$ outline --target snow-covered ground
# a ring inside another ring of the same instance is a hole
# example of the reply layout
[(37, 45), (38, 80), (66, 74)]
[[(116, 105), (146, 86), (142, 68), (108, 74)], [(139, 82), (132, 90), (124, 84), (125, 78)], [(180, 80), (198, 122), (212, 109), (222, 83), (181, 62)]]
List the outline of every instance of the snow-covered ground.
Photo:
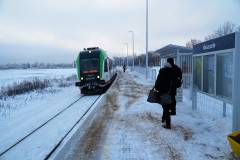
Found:
[[(32, 160), (43, 160), (59, 142), (70, 130), (89, 109), (89, 108), (96, 100), (100, 96), (85, 96), (81, 95), (79, 89), (73, 85), (66, 87), (60, 87), (56, 85), (51, 86), (51, 87), (19, 95), (12, 97), (8, 97), (4, 99), (0, 99), (2, 104), (9, 104), (9, 107), (2, 106), (0, 114), (0, 134), (1, 132), (0, 141), (0, 160), (13, 160), (17, 159)], [(19, 143), (7, 152), (4, 152), (10, 147), (23, 138), (24, 140)], [(38, 130), (25, 139), (28, 134), (36, 130)], [(56, 114), (56, 118), (52, 119)], [(53, 83), (57, 83), (55, 80)], [(71, 107), (67, 106), (71, 105)]]
[(76, 69), (18, 69), (20, 70), (15, 69), (13, 70), (0, 70), (0, 88), (7, 85), (10, 85), (15, 82), (18, 83), (23, 81), (24, 80), (31, 80), (35, 78), (44, 79), (51, 79), (71, 76), (72, 74), (76, 74)]
[[(214, 102), (208, 103), (204, 103), (209, 110), (204, 110), (192, 111), (191, 102), (188, 97), (189, 92), (185, 89), (184, 94), (184, 103), (177, 103), (177, 115), (172, 117), (172, 130), (165, 130), (161, 125), (162, 107), (157, 104), (151, 104), (146, 101), (149, 90), (153, 87), (154, 81), (145, 79), (145, 75), (134, 72), (130, 72), (124, 73), (120, 72), (116, 83), (113, 87), (111, 93), (107, 97), (107, 103), (102, 109), (97, 118), (89, 129), (85, 131), (85, 136), (81, 139), (76, 139), (77, 145), (63, 151), (61, 159), (150, 159), (189, 160), (234, 159), (227, 141), (226, 137), (231, 131), (231, 117), (227, 115), (227, 117), (223, 118), (211, 108), (218, 104)], [(72, 85), (68, 87), (59, 87), (55, 85), (40, 91), (36, 91), (1, 100), (4, 105), (4, 109), (0, 110), (0, 153), (28, 133), (81, 96), (78, 89)], [(86, 103), (90, 103), (94, 100), (90, 98), (74, 108), (47, 127), (40, 132), (42, 138), (36, 140), (37, 134), (15, 148), (15, 149), (0, 157), (0, 159), (43, 159), (48, 150), (56, 144), (64, 133), (70, 128), (75, 120), (83, 111)], [(55, 75), (52, 73), (45, 77), (68, 76), (75, 72), (68, 71), (62, 75), (63, 71), (57, 71)], [(211, 102), (211, 99), (206, 100)]]
[[(42, 90), (37, 90), (23, 94), (0, 99), (0, 153), (1, 153), (28, 134), (34, 130), (75, 101), (81, 97), (80, 90), (74, 86), (76, 80), (73, 78), (68, 80), (62, 79), (76, 74), (76, 69), (46, 69), (44, 70), (8, 70), (0, 71), (1, 76), (0, 81), (1, 87), (7, 84), (9, 85), (20, 82), (24, 80), (30, 80), (34, 78), (45, 79), (50, 80), (51, 86)], [(64, 132), (68, 131), (69, 127), (73, 126), (73, 122), (80, 116), (80, 112), (82, 113), (85, 107), (87, 107), (86, 103), (92, 103), (89, 99), (86, 102), (79, 105), (74, 110), (67, 114), (65, 112), (65, 120), (62, 116), (61, 119), (66, 121), (53, 124), (54, 128), (47, 128), (48, 131), (41, 137), (37, 139), (31, 139), (31, 142), (21, 145), (17, 145), (22, 152), (17, 149), (7, 153), (0, 157), (0, 159), (43, 159), (43, 154), (40, 153), (48, 152), (48, 146), (55, 145)], [(34, 147), (41, 149), (41, 151), (33, 149)], [(32, 149), (32, 153), (27, 151), (27, 149)], [(34, 153), (35, 158), (30, 155)], [(58, 127), (63, 124), (65, 127)], [(50, 139), (46, 138), (49, 134)], [(24, 153), (24, 148), (27, 153)], [(40, 152), (37, 155), (36, 152)], [(46, 141), (44, 145), (44, 140)], [(65, 124), (66, 122), (70, 123)]]
[(191, 101), (184, 97), (186, 101), (177, 104), (177, 115), (172, 117), (172, 130), (164, 129), (161, 125), (162, 107), (158, 104), (151, 104), (146, 101), (148, 93), (154, 82), (145, 80), (144, 76), (135, 72), (129, 72), (127, 73), (120, 73), (119, 78), (111, 93), (108, 97), (108, 102), (103, 109), (102, 114), (93, 124), (86, 133), (84, 139), (78, 141), (80, 143), (72, 148), (70, 153), (67, 149), (62, 159), (122, 159), (144, 159), (163, 160), (167, 159), (172, 160), (189, 160), (234, 159), (227, 141), (227, 136), (231, 131), (231, 117), (223, 118), (212, 113), (200, 111), (192, 111)]
[[(45, 158), (50, 152), (69, 131), (75, 124), (85, 113), (91, 105), (99, 96), (86, 96), (58, 116), (41, 128), (36, 132), (30, 136), (25, 140), (17, 145), (12, 149), (2, 156), (0, 159), (8, 159), (12, 160), (16, 159), (35, 160), (41, 160)], [(20, 134), (22, 136), (43, 123), (53, 116), (52, 113), (56, 114), (57, 112), (53, 110), (52, 112), (50, 109), (49, 113), (42, 113), (41, 116), (34, 114), (32, 114), (36, 116), (29, 116), (28, 122), (24, 121), (16, 127), (17, 129), (11, 127), (12, 131), (8, 130), (3, 133), (8, 135), (4, 137), (0, 141), (9, 140), (9, 138), (13, 138), (17, 135), (20, 139)], [(2, 148), (7, 147), (6, 143), (3, 143), (4, 146), (1, 146)], [(57, 106), (62, 103), (58, 103), (54, 105)], [(60, 106), (55, 108), (61, 108)], [(10, 141), (13, 142), (13, 140)]]
[[(60, 92), (52, 94), (53, 93), (47, 93), (43, 94), (39, 93), (30, 93), (27, 95), (17, 96), (19, 98), (11, 99), (12, 103), (18, 103), (14, 105), (20, 105), (23, 103), (22, 107), (17, 106), (15, 110), (13, 108), (9, 108), (9, 110), (6, 110), (4, 114), (0, 117), (0, 131), (2, 134), (0, 137), (0, 152), (1, 152), (15, 143), (19, 139), (23, 137), (39, 126), (54, 115), (76, 100), (80, 97), (79, 90), (72, 87), (68, 87), (70, 88), (65, 88)], [(29, 97), (28, 96), (36, 97), (31, 100), (27, 101), (26, 103), (22, 102), (21, 98)]]
[[(0, 70), (0, 95), (2, 91), (6, 92), (8, 90), (8, 86), (12, 87), (13, 86), (25, 80), (30, 81), (37, 78), (37, 79), (42, 80), (44, 79), (49, 80), (49, 87), (42, 90), (39, 90), (15, 96), (7, 97), (3, 96), (1, 100), (0, 98), (0, 122), (7, 118), (9, 119), (14, 113), (15, 115), (15, 111), (19, 112), (18, 108), (19, 109), (25, 109), (29, 107), (27, 106), (35, 106), (40, 104), (44, 101), (49, 102), (47, 98), (50, 97), (56, 93), (60, 92), (68, 86), (72, 86), (74, 85), (76, 80), (74, 76), (76, 76), (76, 69), (28, 69), (24, 70)], [(75, 94), (78, 92), (79, 95), (79, 90), (75, 87)], [(1, 124), (0, 127), (1, 129)]]

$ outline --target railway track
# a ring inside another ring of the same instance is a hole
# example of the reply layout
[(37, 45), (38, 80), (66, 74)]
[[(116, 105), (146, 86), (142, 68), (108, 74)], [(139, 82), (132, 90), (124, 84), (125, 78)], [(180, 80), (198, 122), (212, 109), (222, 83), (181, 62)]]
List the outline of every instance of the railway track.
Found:
[[(41, 129), (49, 124), (49, 123), (58, 118), (64, 113), (69, 110), (81, 101), (84, 97), (88, 97), (87, 96), (83, 96), (77, 99), (73, 102), (60, 111), (50, 118), (33, 130), (23, 137), (0, 153), (0, 159), (2, 158), (9, 152), (22, 143), (27, 140), (27, 139), (35, 134), (38, 134), (38, 130), (40, 132)], [(94, 105), (97, 101), (101, 95), (97, 96), (99, 97), (96, 97), (91, 105), (89, 105), (83, 113), (70, 129), (64, 134), (55, 146), (51, 148), (47, 154), (46, 153), (43, 159), (48, 159), (60, 145), (67, 136), (74, 128), (84, 117)]]
[(92, 104), (84, 113), (78, 120), (71, 128), (64, 136), (58, 143), (44, 159), (45, 160), (47, 160), (54, 152), (60, 145), (62, 142), (67, 136), (74, 128), (83, 118), (89, 111), (97, 101), (100, 97), (99, 95), (98, 97), (94, 102), (93, 104), (92, 102)]

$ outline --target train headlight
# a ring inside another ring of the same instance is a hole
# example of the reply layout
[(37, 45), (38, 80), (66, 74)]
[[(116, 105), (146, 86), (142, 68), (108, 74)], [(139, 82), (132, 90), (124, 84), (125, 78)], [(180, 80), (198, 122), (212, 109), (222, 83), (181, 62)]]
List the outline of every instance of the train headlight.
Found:
[(100, 77), (101, 76), (97, 76), (98, 80)]
[(81, 77), (81, 80), (83, 80), (83, 77)]

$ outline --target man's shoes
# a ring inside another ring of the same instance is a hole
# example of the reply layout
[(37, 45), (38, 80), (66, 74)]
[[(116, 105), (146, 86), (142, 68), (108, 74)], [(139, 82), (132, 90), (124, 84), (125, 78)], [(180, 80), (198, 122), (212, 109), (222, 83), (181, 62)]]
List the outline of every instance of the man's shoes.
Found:
[(162, 125), (163, 128), (167, 129), (171, 129), (171, 126), (169, 125)]

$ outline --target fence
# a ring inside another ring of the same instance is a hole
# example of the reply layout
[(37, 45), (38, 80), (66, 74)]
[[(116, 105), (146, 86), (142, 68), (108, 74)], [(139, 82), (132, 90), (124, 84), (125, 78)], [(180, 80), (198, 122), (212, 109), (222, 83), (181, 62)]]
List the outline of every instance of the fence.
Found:
[(193, 109), (196, 110), (208, 113), (209, 114), (211, 114), (215, 116), (222, 117), (232, 117), (233, 109), (233, 107), (230, 101), (227, 101), (218, 97), (193, 89), (193, 96), (192, 94), (193, 102)]
[(190, 73), (183, 73), (182, 77), (183, 81), (183, 88), (187, 89), (191, 88), (192, 80), (192, 74)]
[[(153, 80), (151, 81), (155, 81), (157, 77), (158, 70), (154, 68), (148, 68), (148, 79)], [(146, 68), (144, 67), (135, 66), (134, 68), (134, 72), (135, 71), (144, 75), (146, 75)], [(130, 69), (133, 70), (133, 68)]]

